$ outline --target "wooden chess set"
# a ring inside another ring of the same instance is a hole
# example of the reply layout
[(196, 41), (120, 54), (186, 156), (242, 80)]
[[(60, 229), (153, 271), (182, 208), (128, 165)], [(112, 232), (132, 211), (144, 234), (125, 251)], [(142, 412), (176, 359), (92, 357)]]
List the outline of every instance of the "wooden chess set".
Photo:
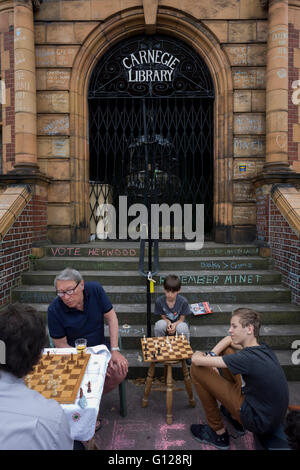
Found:
[(177, 336), (153, 337), (145, 337), (141, 339), (141, 343), (143, 356), (145, 362), (155, 362), (174, 361), (186, 359), (190, 358), (193, 354), (193, 351), (188, 341), (184, 335), (175, 335)]
[(83, 352), (79, 354), (51, 354), (48, 350), (47, 354), (44, 354), (32, 372), (25, 377), (25, 384), (30, 388), (40, 393), (46, 398), (52, 398), (62, 404), (70, 404), (75, 402), (78, 390), (82, 381), (88, 362), (90, 358), (90, 354), (83, 354)]

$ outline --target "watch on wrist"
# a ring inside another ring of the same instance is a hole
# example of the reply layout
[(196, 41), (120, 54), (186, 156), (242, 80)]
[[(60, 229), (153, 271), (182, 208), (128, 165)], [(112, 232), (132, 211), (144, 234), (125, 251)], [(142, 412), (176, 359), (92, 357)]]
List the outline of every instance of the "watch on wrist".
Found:
[(206, 352), (206, 355), (210, 355), (210, 356), (214, 357), (218, 356), (212, 351), (208, 351), (210, 352)]
[(118, 347), (113, 347), (112, 346), (111, 351), (120, 351), (120, 348)]

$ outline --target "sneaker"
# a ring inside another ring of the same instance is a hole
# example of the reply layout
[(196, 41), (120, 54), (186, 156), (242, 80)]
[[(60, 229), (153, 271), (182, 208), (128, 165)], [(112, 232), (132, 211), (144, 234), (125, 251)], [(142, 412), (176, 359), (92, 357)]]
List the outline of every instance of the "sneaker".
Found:
[(229, 449), (230, 444), (229, 441), (229, 436), (226, 430), (226, 432), (220, 435), (219, 435), (208, 426), (210, 425), (192, 424), (190, 428), (194, 438), (199, 442), (206, 443), (214, 445), (217, 449), (225, 450)]
[(241, 436), (245, 434), (246, 432), (242, 424), (241, 424), (231, 416), (230, 412), (222, 405), (220, 407), (220, 411), (223, 416), (226, 417), (229, 422), (230, 422), (237, 434)]

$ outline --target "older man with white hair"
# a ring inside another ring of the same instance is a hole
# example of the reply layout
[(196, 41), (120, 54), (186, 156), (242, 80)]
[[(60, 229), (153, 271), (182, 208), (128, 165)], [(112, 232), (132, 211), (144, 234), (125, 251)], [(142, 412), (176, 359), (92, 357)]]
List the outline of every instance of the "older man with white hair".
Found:
[(107, 370), (103, 393), (108, 393), (123, 381), (127, 374), (128, 370), (128, 361), (120, 352), (118, 345), (118, 319), (110, 300), (99, 282), (90, 281), (86, 282), (83, 279), (81, 274), (75, 269), (67, 268), (56, 276), (54, 283), (57, 296), (48, 308), (48, 324), (49, 332), (55, 347), (60, 348), (74, 347), (76, 338), (87, 338), (87, 347), (101, 344), (105, 344), (104, 333), (104, 319), (108, 323), (110, 338), (110, 344), (111, 358)]

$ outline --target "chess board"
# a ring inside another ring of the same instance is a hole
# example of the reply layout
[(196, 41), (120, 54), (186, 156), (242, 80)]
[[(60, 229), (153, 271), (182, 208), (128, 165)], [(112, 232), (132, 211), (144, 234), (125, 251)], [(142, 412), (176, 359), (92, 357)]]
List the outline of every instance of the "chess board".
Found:
[(190, 344), (187, 340), (185, 336), (183, 338), (180, 334), (178, 337), (174, 336), (158, 337), (145, 338), (141, 339), (141, 344), (142, 348), (143, 358), (145, 362), (155, 362), (174, 361), (179, 360), (186, 359), (190, 358), (193, 354)]
[[(55, 400), (62, 404), (69, 404), (74, 403), (87, 366), (91, 354), (43, 354), (42, 358), (34, 368), (33, 372), (27, 375), (25, 379), (25, 384), (30, 388), (40, 393), (46, 398)], [(55, 388), (52, 381), (56, 382)]]

